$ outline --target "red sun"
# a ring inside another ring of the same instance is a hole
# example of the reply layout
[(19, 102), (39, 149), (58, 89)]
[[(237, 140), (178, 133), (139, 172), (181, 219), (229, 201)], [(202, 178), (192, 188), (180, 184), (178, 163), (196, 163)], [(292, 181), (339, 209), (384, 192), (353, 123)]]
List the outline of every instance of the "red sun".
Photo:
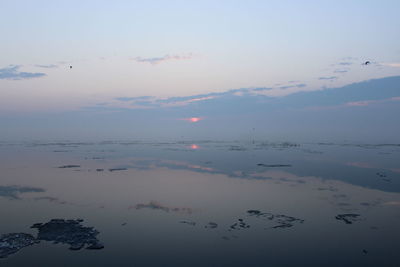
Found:
[(183, 120), (191, 123), (196, 123), (204, 119), (203, 117), (191, 117), (187, 118), (182, 118), (179, 120)]
[(193, 117), (188, 119), (192, 122), (197, 122), (201, 120), (202, 119), (197, 117)]

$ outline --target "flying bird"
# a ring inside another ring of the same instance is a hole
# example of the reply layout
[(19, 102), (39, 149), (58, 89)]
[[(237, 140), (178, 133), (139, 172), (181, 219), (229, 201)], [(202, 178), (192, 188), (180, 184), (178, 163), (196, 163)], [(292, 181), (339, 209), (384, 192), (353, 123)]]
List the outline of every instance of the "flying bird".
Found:
[(367, 62), (363, 63), (363, 65), (368, 65), (372, 63), (369, 61), (365, 61)]
[(72, 69), (72, 66), (69, 66), (70, 69)]

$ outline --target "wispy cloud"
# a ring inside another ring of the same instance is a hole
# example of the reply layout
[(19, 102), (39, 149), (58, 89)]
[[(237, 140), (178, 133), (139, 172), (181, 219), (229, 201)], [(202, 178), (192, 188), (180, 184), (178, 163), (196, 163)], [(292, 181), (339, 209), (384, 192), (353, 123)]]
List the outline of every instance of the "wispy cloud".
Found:
[(356, 57), (343, 57), (342, 60), (347, 61), (355, 61), (360, 60)]
[(355, 107), (359, 106), (361, 107), (362, 106), (367, 106), (374, 103), (381, 102), (377, 100), (367, 100), (365, 101), (360, 101), (348, 102), (344, 105), (349, 106), (353, 106), (351, 107), (357, 106)]
[(29, 79), (33, 78), (37, 78), (42, 77), (47, 75), (44, 73), (21, 72), (19, 70), (20, 66), (21, 65), (11, 65), (8, 67), (0, 69), (0, 79), (17, 80)]
[(320, 80), (328, 80), (332, 81), (338, 79), (338, 77), (336, 76), (325, 76), (317, 78)]
[(398, 101), (400, 101), (400, 97), (396, 96), (397, 97), (385, 98), (387, 99), (373, 100), (367, 100), (361, 101), (347, 102), (345, 105), (349, 107), (365, 107), (373, 104), (380, 103)]
[(347, 102), (343, 104), (327, 106), (316, 106), (308, 107), (305, 109), (314, 110), (324, 110), (341, 108), (348, 107), (366, 107), (375, 104), (386, 103), (391, 102), (400, 101), (400, 97), (392, 97), (388, 98), (375, 100), (363, 100), (357, 101)]
[(149, 96), (141, 96), (137, 97), (121, 97), (115, 98), (115, 100), (124, 102), (139, 101), (148, 100), (153, 98), (155, 97)]
[(152, 57), (150, 58), (136, 57), (132, 59), (136, 61), (137, 62), (144, 63), (148, 63), (154, 65), (158, 64), (162, 62), (168, 61), (179, 60), (188, 60), (192, 58), (193, 58), (193, 54), (191, 53), (188, 54), (180, 55), (167, 55), (160, 57)]
[(339, 59), (338, 62), (331, 64), (331, 66), (339, 66), (343, 67), (346, 66), (348, 67), (355, 64), (355, 63), (359, 61), (359, 59), (354, 57), (346, 57)]
[(292, 85), (280, 86), (279, 89), (284, 89), (282, 90), (293, 88), (302, 88), (307, 86), (306, 84), (302, 83), (297, 83), (299, 84)]
[(184, 106), (192, 103), (197, 102), (214, 99), (217, 96), (202, 96), (196, 97), (196, 96), (192, 98), (191, 98), (174, 101), (168, 101), (162, 104), (161, 106), (167, 107), (178, 106)]
[(368, 106), (372, 104), (381, 103), (387, 102), (400, 101), (400, 97), (392, 97), (390, 98), (378, 100), (370, 100), (360, 101), (348, 102), (344, 105), (354, 107), (359, 107)]
[[(178, 97), (159, 98), (147, 96), (139, 97), (122, 97), (114, 98), (113, 101), (98, 104), (94, 107), (86, 107), (86, 108), (99, 110), (99, 108), (104, 110), (111, 109), (143, 109), (166, 108), (171, 108), (182, 107), (190, 105), (194, 103), (204, 102), (228, 96), (235, 96), (236, 90), (220, 93), (213, 93), (202, 95), (198, 95)], [(191, 120), (191, 122), (196, 122), (201, 120), (204, 118), (195, 118), (198, 120), (194, 121), (192, 120), (193, 118), (182, 119), (185, 120)]]
[(395, 62), (393, 63), (381, 63), (381, 65), (386, 66), (397, 68), (400, 68), (400, 63)]
[(346, 73), (350, 71), (347, 69), (338, 69), (333, 72), (335, 73)]
[[(368, 106), (374, 103), (400, 101), (400, 97), (398, 93), (398, 83), (400, 76), (366, 81), (362, 83), (351, 84), (345, 87), (333, 88), (321, 90), (308, 91), (301, 88), (309, 86), (305, 83), (301, 83), (289, 84), (289, 82), (273, 88), (243, 88), (205, 94), (185, 96), (159, 98), (154, 96), (120, 97), (115, 98), (105, 103), (100, 103), (96, 106), (86, 107), (88, 109), (103, 111), (117, 111), (139, 109), (158, 109), (167, 108), (170, 112), (185, 108), (195, 107), (196, 113), (192, 115), (198, 114), (209, 116), (209, 110), (213, 109), (218, 110), (227, 110), (235, 106), (245, 105), (250, 109), (254, 108), (261, 109), (274, 109), (280, 106), (301, 107), (313, 110), (320, 110)], [(208, 108), (206, 112), (196, 112), (202, 108)], [(187, 113), (176, 118), (186, 118)]]
[(45, 65), (37, 64), (36, 63), (35, 67), (44, 68), (50, 69), (53, 68), (58, 68), (58, 65), (52, 64)]
[(349, 66), (353, 64), (352, 62), (339, 62), (337, 65), (345, 66)]
[(257, 92), (264, 91), (268, 91), (274, 89), (270, 87), (263, 87), (261, 88), (255, 88), (251, 90)]
[(186, 101), (187, 102), (189, 103), (194, 102), (207, 100), (215, 98), (214, 96), (206, 96), (208, 97), (203, 97), (193, 98)]
[[(126, 108), (145, 108), (168, 107), (172, 107), (185, 106), (195, 102), (210, 100), (219, 97), (214, 93), (204, 95), (199, 95), (183, 97), (158, 98), (151, 96), (127, 97), (123, 97), (113, 98), (118, 102), (113, 102), (121, 107), (122, 106)], [(112, 103), (107, 103), (107, 105), (112, 105)]]

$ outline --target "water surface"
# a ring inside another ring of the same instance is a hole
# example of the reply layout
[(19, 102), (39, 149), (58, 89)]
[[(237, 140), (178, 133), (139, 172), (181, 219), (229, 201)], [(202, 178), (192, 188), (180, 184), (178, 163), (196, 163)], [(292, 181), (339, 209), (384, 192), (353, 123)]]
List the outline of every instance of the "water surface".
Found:
[[(226, 142), (205, 140), (186, 142), (144, 142), (140, 141), (74, 142), (54, 142), (0, 143), (0, 208), (3, 213), (0, 234), (19, 232), (37, 234), (36, 230), (29, 227), (35, 223), (46, 222), (55, 218), (72, 219), (83, 218), (85, 225), (95, 227), (100, 233), (98, 237), (106, 247), (101, 250), (69, 251), (67, 245), (42, 241), (40, 244), (27, 247), (5, 259), (0, 259), (1, 266), (300, 266), (397, 266), (400, 261), (398, 240), (400, 236), (400, 144), (369, 144), (329, 143), (308, 144), (259, 142)], [(357, 214), (355, 220), (348, 223), (335, 217), (345, 214)]]

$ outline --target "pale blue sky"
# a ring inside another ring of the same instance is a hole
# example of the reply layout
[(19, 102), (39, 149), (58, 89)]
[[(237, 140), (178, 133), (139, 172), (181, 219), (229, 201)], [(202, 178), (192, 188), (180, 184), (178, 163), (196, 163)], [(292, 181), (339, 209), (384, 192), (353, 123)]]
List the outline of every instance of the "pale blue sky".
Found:
[[(29, 113), (50, 114), (66, 112), (94, 112), (89, 107), (136, 109), (136, 105), (115, 99), (126, 97), (152, 96), (152, 103), (172, 97), (195, 97), (217, 93), (223, 94), (233, 89), (250, 89), (248, 93), (278, 97), (301, 91), (312, 91), (343, 86), (362, 81), (400, 75), (400, 36), (399, 1), (370, 1), (366, 0), (342, 1), (114, 1), (38, 1), (0, 0), (0, 52), (0, 115), (13, 117)], [(367, 66), (360, 65), (367, 60), (372, 62)], [(358, 100), (369, 100), (361, 95)], [(244, 92), (236, 91), (236, 97)], [(271, 88), (264, 91), (256, 88)], [(155, 105), (144, 105), (153, 109)]]

